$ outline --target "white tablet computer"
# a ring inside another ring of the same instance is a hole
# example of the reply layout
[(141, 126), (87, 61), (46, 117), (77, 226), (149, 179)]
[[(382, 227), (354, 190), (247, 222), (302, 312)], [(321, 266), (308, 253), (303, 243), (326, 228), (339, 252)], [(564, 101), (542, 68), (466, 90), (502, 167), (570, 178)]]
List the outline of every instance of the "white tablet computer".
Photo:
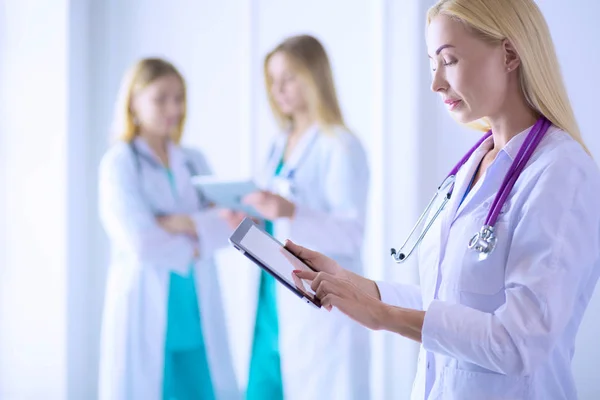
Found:
[(253, 262), (270, 274), (282, 284), (307, 303), (319, 308), (321, 307), (320, 302), (311, 288), (310, 283), (297, 277), (293, 273), (294, 270), (312, 270), (309, 266), (291, 253), (278, 241), (262, 229), (249, 218), (245, 218), (241, 223), (229, 239), (233, 246)]
[(261, 217), (253, 207), (245, 205), (241, 201), (243, 197), (259, 189), (252, 180), (226, 180), (213, 176), (193, 176), (192, 183), (196, 189), (200, 191), (205, 198), (219, 207), (245, 212), (247, 214), (254, 217)]

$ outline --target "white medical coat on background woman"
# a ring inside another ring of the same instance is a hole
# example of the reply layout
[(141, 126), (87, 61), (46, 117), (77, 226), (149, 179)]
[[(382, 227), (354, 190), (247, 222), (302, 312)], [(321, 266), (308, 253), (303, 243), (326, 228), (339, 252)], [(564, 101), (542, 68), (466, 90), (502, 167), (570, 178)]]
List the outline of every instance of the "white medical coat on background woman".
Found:
[(193, 258), (195, 242), (185, 235), (173, 235), (163, 230), (155, 220), (155, 214), (190, 214), (195, 223), (199, 242), (199, 257), (193, 266), (201, 317), (201, 324), (214, 391), (217, 399), (239, 399), (239, 390), (232, 365), (216, 268), (212, 255), (215, 250), (226, 245), (230, 230), (218, 216), (216, 210), (207, 209), (198, 197), (190, 181), (190, 163), (198, 174), (211, 174), (202, 153), (184, 149), (172, 143), (167, 148), (178, 200), (174, 196), (164, 170), (146, 142), (138, 137), (133, 141), (140, 156), (135, 155), (127, 143), (119, 142), (108, 151), (101, 162), (99, 191), (101, 219), (111, 242), (111, 261), (108, 277), (102, 329), (100, 377), (100, 400), (157, 400), (162, 398), (166, 321), (169, 290), (169, 279), (171, 272), (186, 274)]
[[(281, 218), (273, 222), (274, 236), (282, 242), (288, 238), (330, 256), (347, 268), (358, 273), (362, 272), (361, 250), (365, 231), (365, 218), (369, 185), (369, 170), (364, 149), (356, 137), (342, 128), (335, 128), (330, 132), (323, 132), (314, 126), (303, 134), (289, 158), (275, 179), (275, 172), (285, 150), (287, 134), (283, 133), (276, 137), (265, 168), (258, 180), (261, 186), (292, 201), (296, 206), (294, 219)], [(278, 283), (276, 292), (279, 329), (279, 343), (284, 400), (327, 399), (369, 399), (369, 332), (337, 311), (328, 311), (311, 307)], [(255, 267), (251, 284), (257, 286), (249, 300), (254, 316), (258, 299), (260, 270)]]

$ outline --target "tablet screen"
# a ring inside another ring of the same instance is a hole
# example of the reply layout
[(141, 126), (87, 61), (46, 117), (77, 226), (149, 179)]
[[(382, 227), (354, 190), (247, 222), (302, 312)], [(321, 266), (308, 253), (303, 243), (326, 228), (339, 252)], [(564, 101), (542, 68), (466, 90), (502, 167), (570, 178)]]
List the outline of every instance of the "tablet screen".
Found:
[(261, 262), (267, 266), (282, 279), (302, 292), (309, 299), (314, 300), (315, 293), (310, 286), (310, 282), (300, 279), (293, 274), (293, 270), (312, 270), (286, 249), (282, 245), (259, 229), (255, 226), (251, 226), (239, 243), (257, 257)]

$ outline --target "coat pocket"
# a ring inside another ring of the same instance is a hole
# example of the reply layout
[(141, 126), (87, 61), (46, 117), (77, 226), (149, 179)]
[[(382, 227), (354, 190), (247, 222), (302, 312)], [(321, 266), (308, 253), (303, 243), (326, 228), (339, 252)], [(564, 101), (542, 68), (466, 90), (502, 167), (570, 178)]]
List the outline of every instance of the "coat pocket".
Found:
[[(458, 286), (461, 304), (466, 305), (487, 312), (492, 312), (505, 302), (505, 281), (506, 263), (510, 246), (509, 224), (505, 219), (499, 218), (494, 227), (494, 233), (496, 237), (496, 243), (494, 249), (484, 257), (476, 249), (471, 249), (465, 244)], [(464, 233), (464, 237), (469, 239), (478, 232), (484, 224), (489, 207), (485, 203), (473, 213)]]
[(442, 386), (445, 400), (524, 400), (528, 398), (527, 392), (529, 377), (519, 376), (510, 376), (489, 372), (470, 371), (449, 367), (445, 367), (442, 373)]

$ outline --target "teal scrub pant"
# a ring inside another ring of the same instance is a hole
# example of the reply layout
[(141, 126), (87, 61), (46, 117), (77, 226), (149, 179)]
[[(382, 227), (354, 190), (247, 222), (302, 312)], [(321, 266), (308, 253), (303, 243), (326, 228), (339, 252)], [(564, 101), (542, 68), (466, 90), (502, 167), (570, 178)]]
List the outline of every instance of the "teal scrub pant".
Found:
[[(246, 400), (283, 400), (283, 387), (280, 363), (279, 342), (279, 329), (276, 302), (276, 281), (272, 276), (261, 270), (260, 286), (251, 359), (248, 384), (246, 395)], [(272, 229), (271, 223), (267, 223), (266, 230), (271, 233)]]
[(167, 328), (164, 363), (163, 392), (163, 400), (215, 400), (215, 398), (201, 325), (200, 315), (193, 272), (190, 272), (189, 276), (185, 277), (172, 273), (170, 278), (168, 308)]

